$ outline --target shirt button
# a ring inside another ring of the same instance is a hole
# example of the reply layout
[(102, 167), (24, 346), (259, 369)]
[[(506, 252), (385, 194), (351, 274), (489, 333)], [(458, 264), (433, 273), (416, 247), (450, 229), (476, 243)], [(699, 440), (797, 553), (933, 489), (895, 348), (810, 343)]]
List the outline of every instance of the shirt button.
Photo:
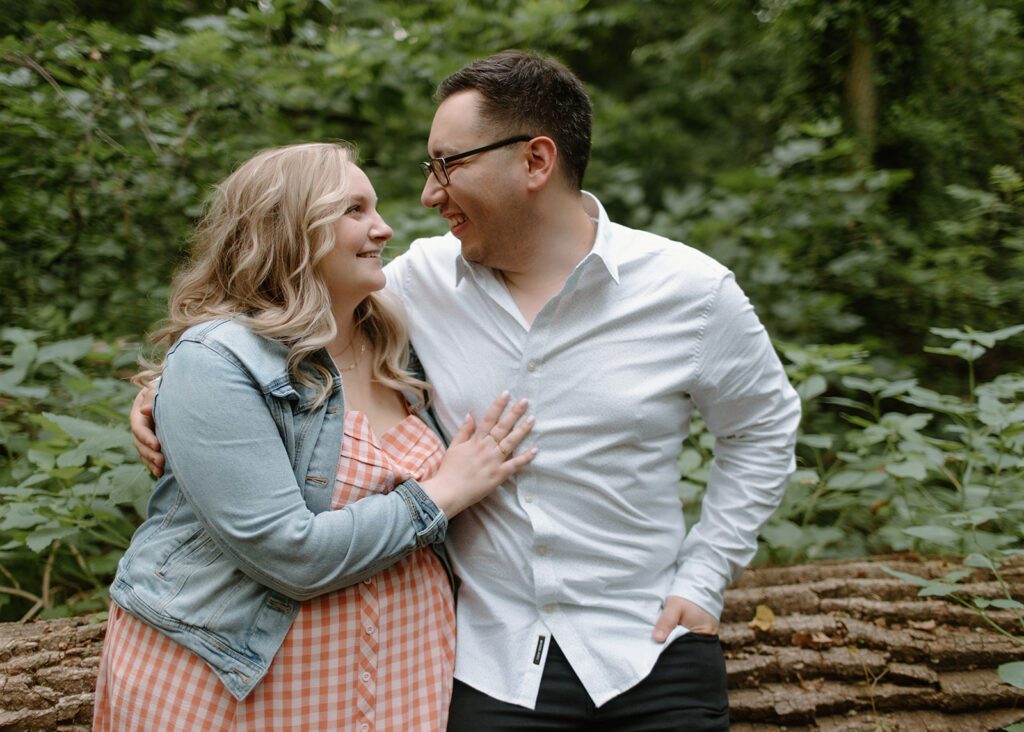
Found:
[(555, 604), (548, 604), (544, 606), (543, 610), (547, 613), (553, 613), (555, 609)]
[(545, 556), (547, 553), (547, 547), (542, 545), (537, 547), (536, 546), (536, 551), (537, 555), (541, 556)]
[(369, 732), (370, 726), (366, 723), (362, 723), (359, 728), (361, 732)]
[(367, 624), (365, 627), (365, 632), (372, 635), (375, 631), (375, 627), (371, 624)]
[(364, 584), (369, 585), (373, 583), (373, 581), (372, 577), (362, 580)]
[(371, 677), (370, 673), (366, 671), (362, 672), (361, 677), (362, 681), (366, 682), (367, 683), (370, 681)]
[(527, 365), (527, 370), (531, 372), (535, 371), (537, 366), (535, 361), (530, 360)]

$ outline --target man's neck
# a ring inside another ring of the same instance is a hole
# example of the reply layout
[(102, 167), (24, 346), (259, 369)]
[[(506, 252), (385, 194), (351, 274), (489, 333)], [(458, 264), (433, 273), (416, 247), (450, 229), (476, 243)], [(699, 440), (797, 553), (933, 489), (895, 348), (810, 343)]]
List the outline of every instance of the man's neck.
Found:
[(549, 216), (542, 217), (536, 229), (538, 235), (526, 249), (527, 253), (517, 267), (498, 270), (510, 293), (527, 322), (532, 323), (537, 314), (550, 299), (560, 291), (575, 268), (592, 249), (596, 234), (596, 224), (587, 214), (580, 201), (573, 205), (564, 203), (552, 209)]

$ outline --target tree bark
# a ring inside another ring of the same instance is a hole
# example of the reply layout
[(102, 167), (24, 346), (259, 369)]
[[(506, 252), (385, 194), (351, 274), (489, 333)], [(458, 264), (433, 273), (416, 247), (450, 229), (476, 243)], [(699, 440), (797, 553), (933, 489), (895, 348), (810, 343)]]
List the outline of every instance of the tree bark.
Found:
[(844, 93), (850, 118), (858, 141), (858, 166), (865, 169), (870, 165), (874, 151), (877, 134), (877, 94), (874, 75), (874, 52), (869, 25), (861, 13), (856, 20), (851, 38), (850, 57), (845, 78)]
[[(995, 670), (1001, 663), (1024, 660), (1024, 646), (997, 632), (976, 613), (948, 600), (917, 596), (917, 587), (884, 574), (882, 566), (934, 579), (960, 567), (957, 561), (891, 558), (749, 570), (727, 594), (721, 637), (727, 660), (733, 732), (805, 731), (842, 732), (972, 732), (998, 729), (1024, 719), (1024, 692), (1000, 681)], [(0, 732), (48, 730), (88, 731), (105, 622), (87, 617), (18, 624), (0, 624)], [(989, 572), (977, 571), (963, 582), (963, 596), (997, 598), (1002, 591)], [(1023, 557), (1003, 567), (1003, 576), (1014, 598), (1024, 598), (1024, 561)], [(1018, 621), (1009, 610), (991, 613), (994, 621), (1023, 635)]]

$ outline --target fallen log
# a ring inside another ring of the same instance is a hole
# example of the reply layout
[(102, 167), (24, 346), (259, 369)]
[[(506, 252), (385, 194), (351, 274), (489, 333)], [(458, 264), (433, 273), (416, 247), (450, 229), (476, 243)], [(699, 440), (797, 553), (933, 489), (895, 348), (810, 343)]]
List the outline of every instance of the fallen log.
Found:
[[(977, 613), (947, 600), (917, 597), (917, 587), (885, 574), (882, 565), (932, 579), (960, 567), (955, 561), (913, 559), (904, 557), (749, 570), (727, 594), (720, 637), (726, 654), (734, 732), (982, 732), (1024, 721), (1024, 692), (1001, 681), (995, 670), (1001, 663), (1024, 659), (1024, 647), (991, 628)], [(16, 624), (0, 624), (0, 732), (52, 731), (83, 732), (90, 727), (93, 692), (106, 623), (94, 616)], [(980, 570), (964, 586), (965, 595), (996, 598), (1003, 590)], [(1004, 567), (1003, 577), (1015, 599), (1024, 598), (1024, 562), (1023, 558)], [(1008, 629), (1017, 620), (1011, 611), (997, 611), (990, 616)]]
[[(733, 732), (805, 731), (841, 732), (984, 732), (1024, 721), (1024, 692), (1003, 682), (995, 671), (1001, 663), (1024, 660), (1024, 645), (995, 631), (978, 613), (948, 600), (917, 596), (918, 587), (884, 573), (883, 566), (933, 580), (962, 567), (957, 561), (889, 558), (848, 562), (823, 562), (793, 567), (756, 569), (746, 573), (728, 593), (720, 636), (726, 652)], [(962, 581), (962, 597), (1003, 597), (1003, 590), (989, 572), (978, 571)], [(1009, 563), (1001, 573), (1014, 599), (1024, 598), (1024, 559)], [(1009, 610), (988, 613), (993, 622), (1024, 636), (1017, 617)]]

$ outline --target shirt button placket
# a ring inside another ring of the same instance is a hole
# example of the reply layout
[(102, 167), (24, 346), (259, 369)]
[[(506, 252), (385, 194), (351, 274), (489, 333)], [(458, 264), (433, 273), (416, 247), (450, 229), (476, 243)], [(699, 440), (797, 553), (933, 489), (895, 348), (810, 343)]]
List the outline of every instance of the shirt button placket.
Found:
[(364, 631), (359, 637), (359, 665), (357, 703), (360, 722), (357, 728), (362, 732), (369, 732), (375, 727), (376, 693), (376, 681), (379, 647), (379, 635), (377, 631), (380, 613), (380, 599), (378, 595), (376, 583), (372, 581), (358, 585), (360, 623)]

